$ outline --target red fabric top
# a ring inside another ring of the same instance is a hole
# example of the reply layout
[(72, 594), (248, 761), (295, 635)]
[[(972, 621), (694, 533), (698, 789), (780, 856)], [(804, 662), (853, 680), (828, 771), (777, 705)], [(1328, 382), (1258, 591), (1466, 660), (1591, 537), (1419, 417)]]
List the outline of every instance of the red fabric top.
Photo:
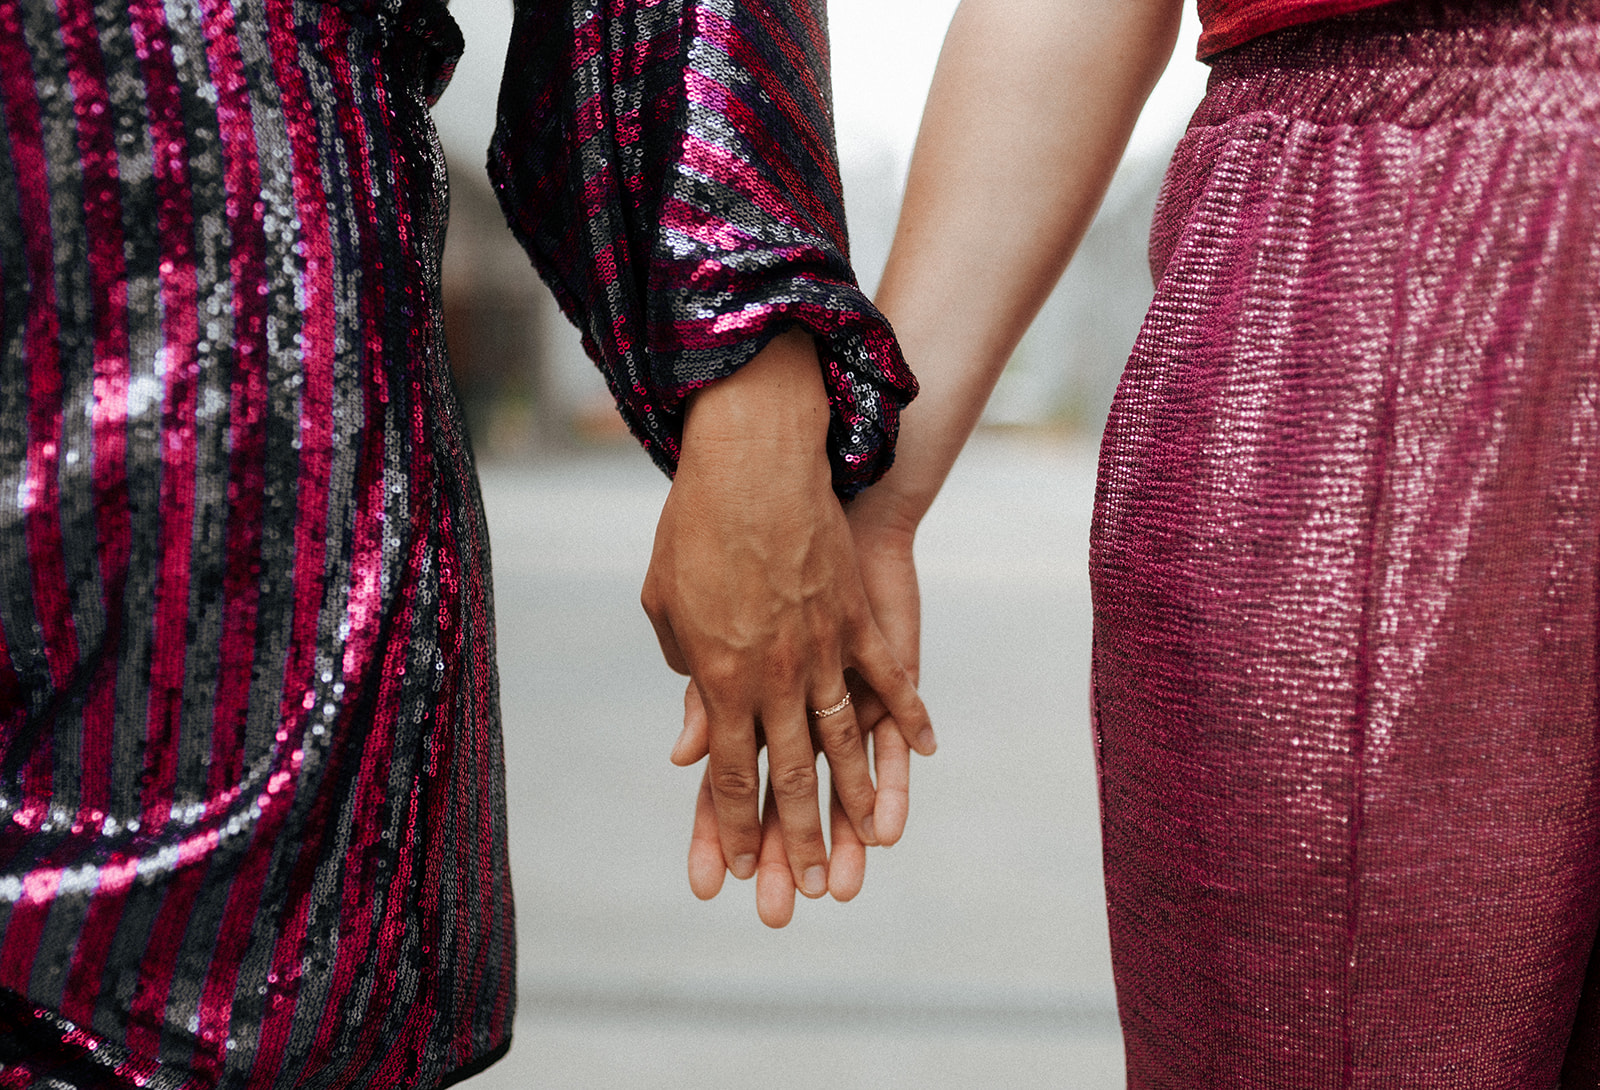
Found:
[(1271, 31), (1331, 16), (1377, 6), (1392, 0), (1197, 0), (1202, 27), (1198, 56), (1203, 59)]

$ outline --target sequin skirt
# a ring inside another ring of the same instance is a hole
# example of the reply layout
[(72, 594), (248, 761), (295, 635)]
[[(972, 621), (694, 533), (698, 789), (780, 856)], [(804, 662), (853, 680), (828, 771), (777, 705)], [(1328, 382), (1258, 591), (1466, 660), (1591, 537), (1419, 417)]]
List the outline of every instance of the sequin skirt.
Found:
[(1597, 742), (1597, 549), (1600, 545), (1600, 1), (1400, 4), (1269, 36), (1218, 57), (1208, 95), (1176, 153), (1151, 234), (1157, 293), (1119, 389), (1104, 440), (1092, 548), (1095, 618), (1094, 695), (1113, 957), (1131, 1088), (1484, 1088), (1600, 1085), (1600, 962), (1590, 967), (1600, 913), (1600, 746)]

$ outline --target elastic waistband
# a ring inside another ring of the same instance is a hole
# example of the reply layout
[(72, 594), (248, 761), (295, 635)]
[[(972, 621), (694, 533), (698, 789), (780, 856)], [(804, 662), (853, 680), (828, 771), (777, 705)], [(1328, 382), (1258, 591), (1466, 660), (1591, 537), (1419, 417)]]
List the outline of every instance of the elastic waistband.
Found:
[(1421, 127), (1454, 118), (1502, 116), (1540, 122), (1600, 124), (1600, 0), (1404, 0), (1268, 34), (1213, 58), (1210, 88), (1192, 125), (1218, 124), (1242, 113), (1267, 109), (1326, 123), (1386, 122)]

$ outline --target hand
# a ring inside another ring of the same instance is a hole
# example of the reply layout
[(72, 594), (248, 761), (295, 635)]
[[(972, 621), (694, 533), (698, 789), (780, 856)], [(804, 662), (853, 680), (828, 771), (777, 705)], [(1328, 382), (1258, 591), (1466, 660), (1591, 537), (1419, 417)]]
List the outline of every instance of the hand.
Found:
[[(873, 613), (895, 654), (915, 683), (919, 674), (920, 600), (913, 558), (914, 519), (903, 516), (887, 483), (856, 501), (847, 512), (864, 586)], [(871, 733), (878, 779), (874, 821), (880, 845), (894, 844), (903, 832), (908, 810), (909, 751), (885, 704), (859, 677), (850, 679), (862, 738)], [(769, 795), (757, 876), (758, 916), (771, 927), (783, 927), (792, 917), (795, 887)], [(726, 873), (708, 775), (703, 777), (697, 802), (688, 863), (691, 889), (703, 900), (716, 896)], [(831, 794), (831, 853), (828, 890), (837, 901), (848, 901), (858, 893), (864, 880), (865, 848), (844, 814), (836, 794)], [(692, 681), (685, 694), (685, 728), (673, 750), (672, 761), (684, 767), (697, 761), (707, 753), (707, 722), (703, 704)]]
[[(847, 514), (857, 552), (858, 566), (870, 608), (893, 653), (914, 684), (920, 684), (920, 594), (913, 554), (917, 518), (906, 513), (895, 493), (892, 475), (854, 501)], [(863, 732), (872, 734), (877, 781), (876, 829), (882, 846), (896, 844), (904, 830), (909, 808), (909, 750), (883, 696), (868, 685), (857, 694), (857, 716)]]
[(834, 494), (825, 449), (827, 405), (813, 343), (808, 335), (791, 333), (777, 339), (739, 372), (694, 394), (687, 417), (678, 474), (663, 510), (642, 598), (670, 666), (693, 677), (704, 707), (709, 755), (707, 794), (713, 809), (723, 862), (740, 879), (755, 873), (763, 843), (757, 751), (763, 740), (768, 747), (771, 805), (765, 820), (779, 828), (791, 882), (810, 897), (828, 889), (828, 861), (818, 808), (813, 725), (848, 826), (863, 843), (876, 843), (875, 794), (853, 707), (816, 721), (807, 710), (833, 705), (846, 691), (845, 669), (854, 669), (892, 711), (895, 723), (921, 753), (934, 749), (931, 725), (910, 677), (896, 660), (871, 614), (857, 565), (849, 525)]

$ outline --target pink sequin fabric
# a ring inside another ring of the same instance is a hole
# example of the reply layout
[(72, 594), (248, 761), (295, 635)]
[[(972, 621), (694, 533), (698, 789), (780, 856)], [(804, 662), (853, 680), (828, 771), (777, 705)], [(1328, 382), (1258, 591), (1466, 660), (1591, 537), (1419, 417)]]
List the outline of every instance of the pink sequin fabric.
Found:
[(522, 0), (518, 5), (489, 168), (508, 218), (607, 378), (624, 419), (663, 470), (676, 468), (686, 394), (738, 369), (787, 326), (814, 332), (822, 355), (831, 406), (829, 445), (835, 488), (843, 497), (856, 493), (889, 468), (901, 409), (917, 391), (887, 322), (858, 289), (850, 265), (833, 133), (825, 0)]
[(1600, 718), (1597, 714), (1600, 544), (1600, 2), (1401, 3), (1261, 38), (1223, 56), (1168, 176), (1151, 241), (1157, 293), (1116, 399), (1104, 443), (1092, 547), (1096, 634), (1094, 687), (1111, 935), (1131, 1088), (1468, 1089), (1600, 1086), (1600, 962), (1591, 968), (1600, 911)]
[(435, 1088), (498, 1055), (510, 1038), (515, 966), (486, 531), (442, 338), (438, 272), (446, 209), (443, 165), (426, 106), (460, 40), (442, 4), (407, 0), (0, 0), (0, 1088)]

